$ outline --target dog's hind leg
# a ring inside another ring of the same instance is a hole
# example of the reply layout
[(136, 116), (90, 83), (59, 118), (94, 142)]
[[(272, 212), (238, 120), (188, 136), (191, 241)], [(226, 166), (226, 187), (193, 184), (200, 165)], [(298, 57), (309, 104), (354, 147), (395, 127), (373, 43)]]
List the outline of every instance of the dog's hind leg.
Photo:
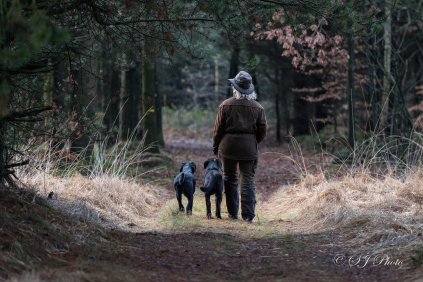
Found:
[(186, 212), (187, 216), (192, 215), (192, 211), (193, 203), (194, 195), (189, 196), (191, 197), (186, 197), (188, 198), (188, 202)]
[(220, 191), (218, 191), (215, 196), (216, 210), (216, 217), (220, 219), (221, 219), (221, 208), (222, 196), (222, 192)]
[(210, 219), (212, 218), (211, 212), (211, 208), (210, 195), (207, 195), (206, 193), (205, 198), (206, 202), (207, 214), (207, 218)]
[(184, 207), (182, 203), (182, 193), (181, 193), (177, 191), (176, 190), (176, 195), (178, 202), (179, 207), (179, 211), (183, 212), (184, 211)]

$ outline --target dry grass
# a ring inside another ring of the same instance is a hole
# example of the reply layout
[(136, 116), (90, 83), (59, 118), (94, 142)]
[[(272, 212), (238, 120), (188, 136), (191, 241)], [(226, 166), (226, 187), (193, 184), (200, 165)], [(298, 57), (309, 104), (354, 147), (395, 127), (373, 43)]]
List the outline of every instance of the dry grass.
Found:
[[(376, 150), (372, 148), (363, 146), (355, 150), (350, 158), (354, 163), (347, 165), (343, 165), (332, 175), (321, 166), (316, 166), (322, 173), (311, 174), (300, 168), (298, 170), (304, 172), (301, 176), (299, 184), (287, 187), (283, 187), (273, 195), (272, 199), (264, 209), (267, 214), (277, 217), (291, 217), (301, 226), (301, 230), (309, 232), (320, 232), (341, 229), (348, 233), (352, 233), (351, 238), (345, 246), (360, 248), (367, 248), (380, 250), (393, 248), (400, 249), (414, 247), (423, 243), (423, 213), (422, 209), (423, 197), (423, 169), (418, 163), (420, 146), (415, 146), (417, 151), (413, 155), (414, 160), (405, 164), (399, 160), (395, 163), (386, 161), (386, 156), (390, 152), (382, 149)], [(379, 156), (383, 154), (385, 158)]]
[[(102, 146), (93, 153), (92, 163), (85, 166), (87, 177), (75, 172), (79, 166), (78, 162), (71, 165), (68, 170), (59, 175), (52, 173), (60, 160), (51, 158), (52, 153), (45, 150), (37, 163), (38, 170), (27, 171), (21, 174), (23, 182), (37, 190), (41, 194), (52, 191), (56, 194), (51, 204), (61, 211), (85, 223), (94, 222), (110, 228), (129, 229), (128, 224), (136, 225), (131, 230), (145, 230), (160, 229), (164, 232), (174, 232), (203, 230), (236, 232), (242, 235), (257, 237), (283, 233), (289, 228), (306, 232), (320, 232), (341, 229), (354, 234), (346, 244), (352, 247), (360, 247), (376, 249), (411, 247), (422, 243), (423, 223), (421, 208), (423, 201), (423, 169), (416, 161), (410, 162), (405, 166), (400, 162), (385, 161), (385, 166), (379, 166), (390, 150), (375, 148), (370, 141), (366, 148), (363, 144), (351, 154), (352, 163), (341, 167), (331, 175), (325, 169), (324, 162), (318, 162), (314, 169), (310, 169), (310, 161), (301, 157), (301, 151), (289, 159), (298, 165), (299, 184), (283, 187), (268, 200), (257, 205), (257, 216), (253, 225), (242, 222), (228, 220), (225, 211), (225, 201), (222, 202), (223, 220), (206, 220), (205, 215), (205, 205), (202, 193), (197, 193), (194, 204), (193, 217), (188, 217), (177, 213), (176, 202), (171, 192), (157, 187), (138, 183), (135, 178), (128, 178), (125, 173), (141, 150), (136, 149), (134, 155), (128, 156), (127, 145), (107, 157)], [(322, 155), (321, 159), (330, 160), (335, 158)], [(158, 213), (160, 223), (156, 220)]]
[(26, 182), (36, 188), (39, 192), (43, 193), (44, 185), (48, 188), (48, 192), (53, 191), (55, 195), (52, 203), (55, 208), (81, 221), (88, 222), (94, 222), (109, 227), (125, 227), (125, 224), (134, 223), (139, 225), (142, 218), (149, 216), (156, 211), (161, 201), (161, 197), (166, 196), (166, 192), (162, 189), (158, 189), (149, 185), (142, 185), (133, 181), (111, 176), (105, 176), (89, 178), (84, 176), (78, 175), (70, 177), (60, 177), (52, 175), (45, 176), (41, 173), (26, 179)]
[(169, 198), (168, 191), (152, 185), (140, 183), (137, 172), (134, 167), (139, 160), (142, 151), (139, 146), (129, 151), (129, 147), (134, 146), (130, 142), (114, 146), (109, 154), (105, 154), (106, 142), (95, 145), (90, 156), (87, 156), (87, 149), (75, 156), (73, 163), (67, 163), (64, 167), (65, 159), (54, 149), (46, 150), (50, 144), (45, 144), (31, 156), (31, 166), (21, 170), (19, 174), (21, 182), (30, 187), (45, 197), (51, 192), (55, 193), (51, 204), (58, 210), (71, 216), (81, 222), (97, 224), (107, 228), (118, 228), (127, 230), (135, 226), (142, 229), (149, 217), (156, 212), (163, 202), (163, 198)]

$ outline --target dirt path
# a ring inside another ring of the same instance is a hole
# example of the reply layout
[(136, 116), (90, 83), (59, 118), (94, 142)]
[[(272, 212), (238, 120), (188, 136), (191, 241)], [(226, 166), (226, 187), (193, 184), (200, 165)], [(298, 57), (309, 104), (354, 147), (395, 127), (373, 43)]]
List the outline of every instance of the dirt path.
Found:
[[(190, 218), (177, 214), (176, 201), (172, 198), (163, 204), (155, 222), (154, 231), (136, 233), (128, 242), (133, 248), (130, 253), (126, 253), (127, 259), (133, 262), (133, 267), (138, 270), (136, 277), (146, 281), (160, 280), (173, 281), (251, 281), (255, 280), (262, 281), (386, 281), (411, 280), (412, 275), (406, 264), (394, 266), (382, 265), (373, 265), (373, 257), (365, 264), (364, 257), (357, 265), (357, 256), (368, 254), (354, 253), (343, 247), (343, 243), (349, 240), (348, 234), (337, 232), (309, 234), (301, 232), (301, 228), (293, 222), (259, 211), (269, 205), (270, 196), (283, 185), (290, 183), (295, 180), (295, 169), (292, 163), (281, 158), (281, 154), (288, 154), (288, 149), (282, 148), (263, 148), (257, 175), (257, 190), (260, 200), (257, 207), (260, 218), (252, 224), (228, 219), (225, 213), (226, 209), (223, 201), (223, 220), (205, 220), (204, 196), (198, 192), (195, 197), (193, 214)], [(197, 142), (190, 140), (167, 140), (167, 147), (162, 151), (174, 159), (177, 164), (189, 160), (197, 164), (196, 183), (202, 183), (205, 172), (201, 164), (208, 158), (213, 157), (210, 151), (210, 144), (205, 141)], [(339, 266), (334, 263), (336, 255), (345, 257), (338, 260)], [(393, 259), (406, 260), (406, 256)], [(169, 183), (169, 192), (173, 189)], [(176, 175), (170, 175), (172, 180)]]
[[(267, 196), (283, 185), (289, 184), (294, 182), (298, 174), (297, 168), (292, 164), (294, 163), (289, 161), (283, 156), (291, 155), (287, 147), (265, 147), (260, 150), (260, 155), (257, 172), (256, 183), (257, 192), (265, 196)], [(211, 142), (202, 140), (188, 139), (183, 140), (179, 139), (166, 139), (166, 148), (162, 150), (162, 152), (169, 155), (178, 165), (184, 161), (188, 160), (193, 161), (197, 164), (197, 170), (196, 179), (203, 181), (205, 173), (203, 166), (204, 161), (214, 157), (211, 150), (212, 146)]]
[(304, 235), (284, 235), (258, 239), (246, 238), (210, 232), (149, 235), (145, 234), (136, 235), (131, 244), (139, 249), (133, 252), (131, 259), (136, 261), (137, 268), (142, 269), (140, 276), (147, 280), (165, 279), (169, 281), (221, 281), (225, 280), (248, 281), (256, 280), (263, 281), (395, 281), (401, 278), (405, 278), (406, 270), (385, 266), (357, 268), (346, 265), (338, 266), (334, 264), (334, 256), (343, 250), (335, 247), (329, 248), (327, 245), (333, 242), (333, 237), (328, 234)]

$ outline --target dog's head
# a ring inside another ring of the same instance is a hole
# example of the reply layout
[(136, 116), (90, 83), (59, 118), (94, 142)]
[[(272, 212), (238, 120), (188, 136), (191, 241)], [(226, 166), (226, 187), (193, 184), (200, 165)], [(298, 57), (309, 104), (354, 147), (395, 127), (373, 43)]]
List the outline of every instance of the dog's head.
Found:
[(204, 162), (204, 169), (208, 170), (210, 169), (214, 169), (218, 170), (222, 168), (222, 164), (220, 160), (215, 158), (210, 158)]
[(180, 172), (182, 172), (184, 167), (188, 167), (190, 168), (192, 173), (194, 174), (196, 171), (196, 164), (194, 162), (190, 161), (187, 161), (182, 163), (180, 168)]

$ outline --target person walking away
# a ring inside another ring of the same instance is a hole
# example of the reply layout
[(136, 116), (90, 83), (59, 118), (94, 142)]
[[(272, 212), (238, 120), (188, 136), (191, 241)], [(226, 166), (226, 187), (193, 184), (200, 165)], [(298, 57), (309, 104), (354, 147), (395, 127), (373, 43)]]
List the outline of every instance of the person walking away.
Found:
[(218, 158), (220, 157), (222, 162), (224, 183), (228, 213), (230, 218), (237, 219), (239, 208), (238, 177), (237, 165), (239, 169), (241, 187), (241, 215), (243, 219), (251, 222), (255, 216), (255, 206), (256, 202), (255, 193), (255, 173), (257, 168), (258, 156), (258, 144), (263, 141), (266, 135), (268, 127), (264, 109), (256, 100), (257, 97), (251, 77), (246, 71), (240, 71), (234, 79), (229, 79), (232, 85), (233, 93), (233, 97), (223, 101), (219, 108), (215, 123), (213, 135), (213, 153)]

